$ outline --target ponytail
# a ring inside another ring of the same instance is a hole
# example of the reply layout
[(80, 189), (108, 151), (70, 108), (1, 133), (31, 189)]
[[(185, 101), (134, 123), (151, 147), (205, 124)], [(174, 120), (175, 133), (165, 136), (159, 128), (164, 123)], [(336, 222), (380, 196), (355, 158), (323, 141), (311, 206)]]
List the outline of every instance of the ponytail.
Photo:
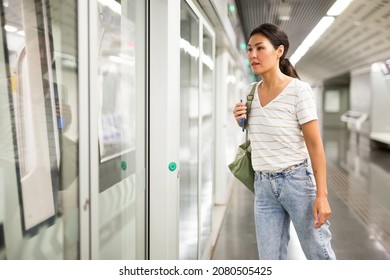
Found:
[(284, 58), (283, 57), (280, 61), (279, 65), (281, 72), (291, 77), (300, 79), (300, 78), (297, 72), (294, 67), (289, 60), (290, 59)]

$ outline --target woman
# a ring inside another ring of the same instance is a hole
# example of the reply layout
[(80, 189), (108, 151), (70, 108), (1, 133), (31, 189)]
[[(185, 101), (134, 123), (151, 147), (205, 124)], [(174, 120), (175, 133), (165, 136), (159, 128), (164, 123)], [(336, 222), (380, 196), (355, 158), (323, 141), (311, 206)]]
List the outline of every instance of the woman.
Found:
[[(310, 85), (304, 82), (300, 81), (297, 73), (286, 57), (289, 46), (288, 38), (284, 31), (277, 26), (270, 24), (262, 24), (251, 32), (247, 50), (247, 56), (254, 74), (261, 75), (262, 79), (257, 85), (248, 121), (249, 138), (251, 142), (252, 152), (252, 164), (255, 171), (255, 203), (254, 208), (257, 240), (260, 259), (286, 259), (289, 236), (290, 219), (292, 221), (307, 259), (336, 259), (331, 246), (331, 236), (328, 219), (331, 213), (330, 206), (327, 199), (326, 168), (325, 156), (317, 122), (316, 105)], [(238, 124), (246, 117), (246, 103), (237, 103), (233, 112)]]

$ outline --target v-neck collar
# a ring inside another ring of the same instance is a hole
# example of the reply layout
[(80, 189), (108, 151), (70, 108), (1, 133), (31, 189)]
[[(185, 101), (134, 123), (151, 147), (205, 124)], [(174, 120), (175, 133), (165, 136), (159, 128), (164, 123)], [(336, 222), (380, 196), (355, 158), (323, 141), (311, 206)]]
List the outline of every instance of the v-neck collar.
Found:
[(265, 108), (271, 105), (274, 101), (282, 96), (287, 88), (291, 85), (294, 80), (295, 82), (295, 78), (293, 78), (282, 90), (278, 95), (265, 105), (263, 106), (262, 107), (260, 97), (258, 89), (261, 84), (264, 81), (261, 81), (258, 83), (256, 92), (257, 94), (257, 101), (260, 108)]

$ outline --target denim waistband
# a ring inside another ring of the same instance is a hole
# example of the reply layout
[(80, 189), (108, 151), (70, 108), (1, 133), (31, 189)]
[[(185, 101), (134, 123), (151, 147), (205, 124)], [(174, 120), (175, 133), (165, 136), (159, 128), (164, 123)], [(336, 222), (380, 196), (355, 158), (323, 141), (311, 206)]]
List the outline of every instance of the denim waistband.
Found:
[(269, 172), (257, 171), (255, 172), (255, 176), (261, 176), (267, 178), (272, 178), (281, 176), (286, 175), (291, 172), (303, 166), (308, 166), (308, 159), (305, 159), (305, 160), (301, 162), (290, 166), (286, 168), (281, 171), (275, 172)]

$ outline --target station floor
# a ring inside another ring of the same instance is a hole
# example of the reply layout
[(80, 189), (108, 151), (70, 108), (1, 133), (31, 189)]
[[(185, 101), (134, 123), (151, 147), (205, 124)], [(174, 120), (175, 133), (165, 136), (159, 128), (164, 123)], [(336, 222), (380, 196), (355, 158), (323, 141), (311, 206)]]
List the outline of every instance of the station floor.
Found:
[[(330, 219), (332, 236), (332, 246), (336, 254), (337, 259), (344, 260), (390, 260), (390, 150), (380, 145), (372, 145), (369, 140), (345, 129), (326, 129), (323, 134), (324, 145), (327, 158), (327, 167), (328, 197), (332, 210), (332, 214)], [(211, 259), (218, 260), (254, 260), (258, 258), (253, 211), (253, 194), (237, 181), (235, 181), (230, 201), (227, 207), (213, 251)], [(295, 232), (292, 227), (288, 253), (289, 259), (305, 259)]]

